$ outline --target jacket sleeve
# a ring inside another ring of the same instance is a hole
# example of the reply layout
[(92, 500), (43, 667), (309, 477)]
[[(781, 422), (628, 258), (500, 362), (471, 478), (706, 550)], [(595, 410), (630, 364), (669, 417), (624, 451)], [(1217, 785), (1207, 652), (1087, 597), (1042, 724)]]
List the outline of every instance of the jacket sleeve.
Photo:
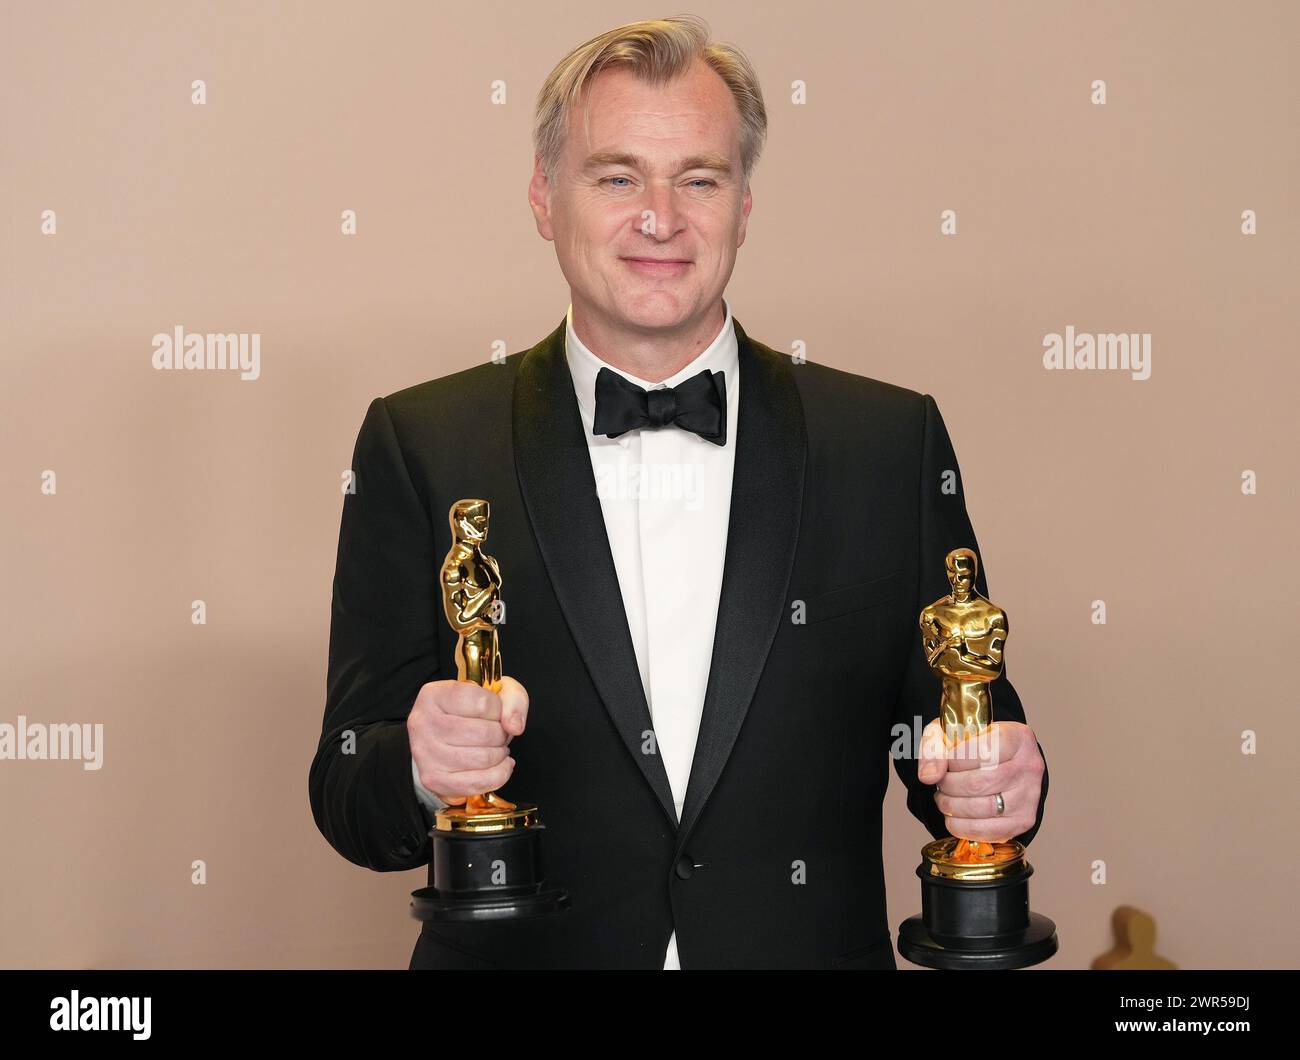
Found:
[(406, 720), (421, 685), (438, 677), (437, 645), (438, 567), (430, 518), (414, 488), (385, 399), (376, 397), (370, 404), (356, 440), (352, 463), (355, 492), (344, 495), (333, 588), (325, 707), (321, 738), (309, 774), (310, 803), (317, 826), (332, 847), (354, 864), (381, 871), (410, 869), (429, 862), (431, 817), (416, 794)]
[[(951, 592), (945, 569), (945, 555), (954, 548), (969, 547), (980, 557), (975, 588), (988, 598), (987, 570), (966, 510), (960, 472), (949, 436), (935, 400), (927, 393), (923, 398), (922, 455), (919, 488), (918, 595), (912, 615), (918, 617), (923, 608)], [(938, 716), (941, 685), (925, 661), (919, 626), (913, 630), (911, 653), (900, 696), (894, 711), (893, 724), (905, 726), (919, 738), (919, 729)], [(907, 806), (936, 839), (950, 835), (945, 820), (933, 797), (938, 785), (922, 782), (918, 776), (918, 761), (910, 740), (907, 755), (894, 758), (894, 768), (908, 789)], [(1003, 674), (990, 685), (992, 720), (1026, 722), (1025, 710), (1004, 666)], [(1041, 826), (1049, 784), (1044, 754), (1044, 770), (1035, 824), (1015, 839), (1027, 846)]]

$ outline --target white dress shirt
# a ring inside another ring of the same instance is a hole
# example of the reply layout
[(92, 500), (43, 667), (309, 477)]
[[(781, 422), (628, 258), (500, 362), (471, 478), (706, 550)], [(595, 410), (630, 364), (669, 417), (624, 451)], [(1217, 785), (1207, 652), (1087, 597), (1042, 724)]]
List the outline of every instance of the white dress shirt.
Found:
[[(566, 352), (639, 671), (653, 722), (657, 752), (661, 755), (680, 821), (696, 743), (710, 668), (727, 539), (739, 401), (738, 346), (729, 305), (724, 298), (725, 321), (718, 335), (694, 360), (661, 383), (651, 383), (606, 363), (582, 343), (573, 328), (571, 304), (567, 313)], [(719, 446), (677, 426), (636, 429), (613, 439), (593, 433), (596, 375), (605, 366), (644, 389), (675, 386), (704, 370), (724, 373), (727, 419), (726, 444)], [(413, 760), (412, 771), (418, 796), (433, 813), (444, 805), (421, 785)], [(674, 930), (667, 946), (664, 969), (680, 969)]]

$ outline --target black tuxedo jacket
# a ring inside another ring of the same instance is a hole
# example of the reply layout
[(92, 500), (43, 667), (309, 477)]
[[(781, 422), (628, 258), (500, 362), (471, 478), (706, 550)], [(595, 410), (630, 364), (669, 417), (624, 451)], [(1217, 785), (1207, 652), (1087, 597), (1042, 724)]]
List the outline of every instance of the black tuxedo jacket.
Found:
[[(653, 726), (643, 692), (565, 353), (565, 322), (530, 350), (373, 400), (359, 431), (353, 461), (356, 493), (344, 496), (334, 584), (324, 725), (308, 782), (315, 821), (327, 840), (345, 859), (377, 871), (406, 870), (428, 864), (430, 817), (414, 793), (405, 720), (423, 683), (455, 676), (454, 639), (444, 617), (437, 573), (451, 544), (447, 510), (460, 497), (484, 497), (493, 506), (486, 550), (500, 562), (506, 611), (500, 635), (504, 671), (523, 683), (531, 698), (526, 732), (510, 743), (518, 764), (504, 794), (540, 805), (547, 876), (570, 891), (572, 908), (559, 916), (504, 923), (425, 926), (414, 949), (411, 968), (660, 968), (674, 927), (682, 968), (895, 968), (881, 857), (881, 816), (894, 725), (920, 726), (938, 715), (940, 684), (924, 662), (917, 620), (921, 608), (949, 592), (943, 560), (952, 547), (979, 548), (964, 506), (957, 460), (932, 397), (813, 363), (798, 364), (749, 337), (733, 317), (739, 346), (740, 400), (728, 538), (711, 672), (681, 821), (659, 756), (643, 752)], [(908, 790), (907, 805), (934, 838), (949, 834), (912, 754), (891, 759)], [(994, 720), (1026, 720), (1020, 699), (1005, 675), (992, 686)], [(1042, 822), (1046, 775), (1034, 827), (1015, 838), (1028, 843)], [(906, 914), (916, 911), (918, 892), (896, 896)], [(942, 490), (944, 471), (956, 474), (957, 492)], [(988, 595), (982, 564), (976, 587)]]

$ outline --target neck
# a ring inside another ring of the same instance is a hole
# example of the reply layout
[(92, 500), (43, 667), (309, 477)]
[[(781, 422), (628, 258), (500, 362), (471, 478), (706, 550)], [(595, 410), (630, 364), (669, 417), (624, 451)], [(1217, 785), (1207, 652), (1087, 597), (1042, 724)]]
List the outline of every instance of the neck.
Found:
[(691, 362), (712, 343), (721, 330), (726, 317), (724, 302), (720, 299), (702, 316), (690, 319), (672, 328), (631, 328), (573, 301), (573, 328), (581, 342), (604, 362), (648, 382), (657, 383), (674, 375)]

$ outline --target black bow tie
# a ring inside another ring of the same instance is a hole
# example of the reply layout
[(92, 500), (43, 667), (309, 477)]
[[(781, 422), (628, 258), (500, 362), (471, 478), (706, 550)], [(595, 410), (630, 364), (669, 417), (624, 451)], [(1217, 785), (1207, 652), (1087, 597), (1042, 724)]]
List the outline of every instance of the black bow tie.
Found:
[(596, 376), (593, 433), (613, 438), (636, 428), (676, 425), (720, 446), (726, 443), (726, 402), (724, 373), (705, 370), (673, 387), (645, 390), (607, 367), (602, 367)]

